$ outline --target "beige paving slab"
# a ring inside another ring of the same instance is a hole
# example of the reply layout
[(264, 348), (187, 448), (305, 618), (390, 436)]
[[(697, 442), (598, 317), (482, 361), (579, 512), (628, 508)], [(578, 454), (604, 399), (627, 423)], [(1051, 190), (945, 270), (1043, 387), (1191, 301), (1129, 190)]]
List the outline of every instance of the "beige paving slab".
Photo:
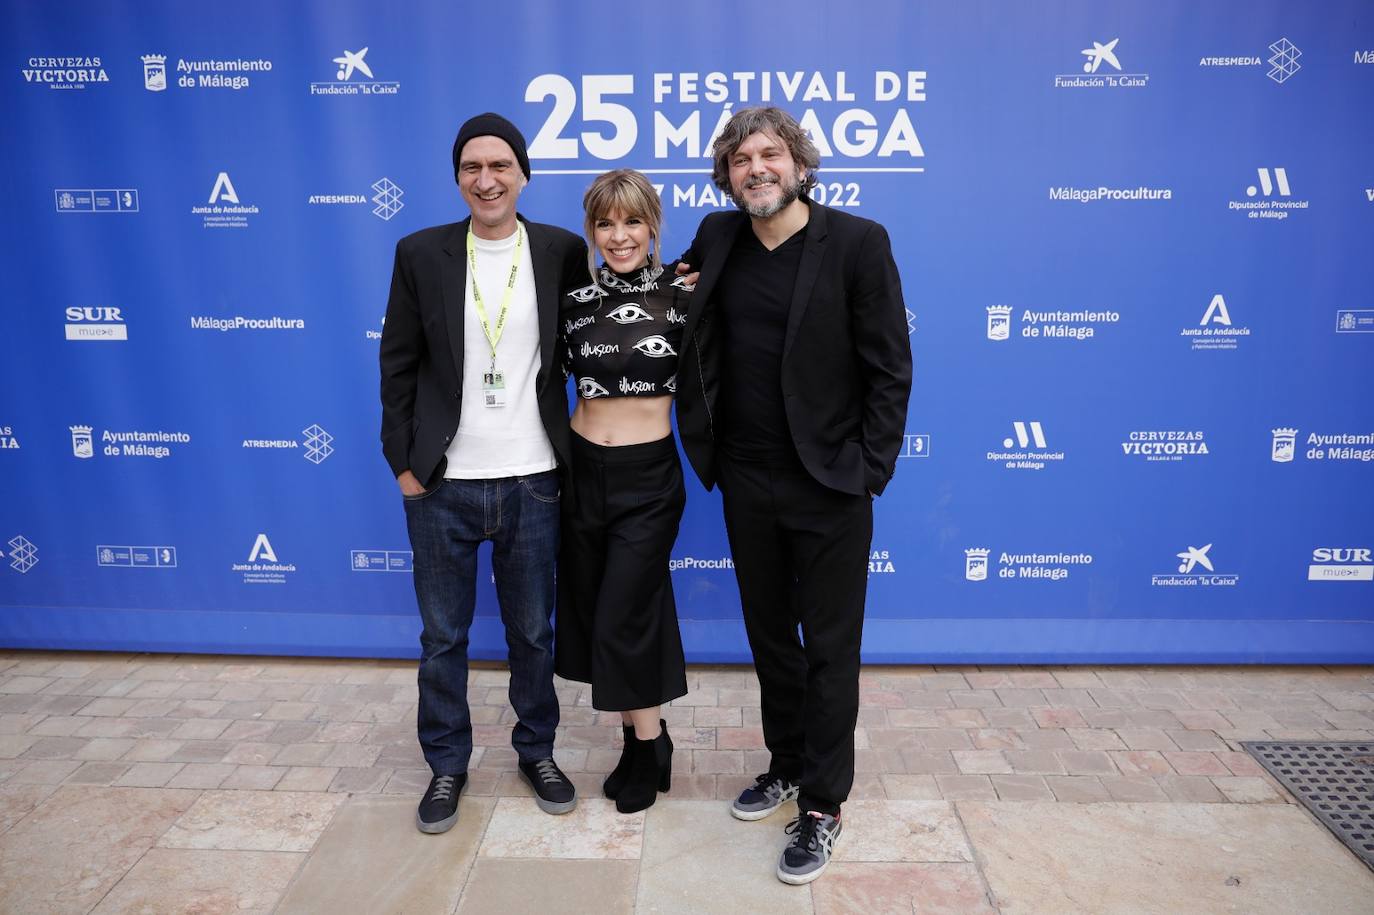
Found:
[(55, 784), (18, 784), (0, 783), (0, 834), (4, 833), (26, 816), (58, 788)]
[(933, 775), (890, 774), (886, 773), (880, 776), (887, 797), (896, 800), (938, 800), (943, 797)]
[(237, 767), (233, 764), (224, 764), (188, 763), (167, 783), (167, 787), (180, 788), (212, 789), (220, 787), (223, 782)]
[(126, 873), (182, 813), (191, 806), (198, 793), (191, 791), (77, 786), (63, 786), (5, 835), (0, 843), (0, 873), (3, 877), (3, 910), (10, 913), (88, 912)]
[(895, 800), (852, 800), (843, 805), (843, 830), (835, 854), (835, 861), (868, 862), (972, 862), (972, 856), (952, 806), (942, 801)]
[(342, 795), (316, 792), (255, 791), (214, 790), (204, 792), (158, 841), (158, 847), (302, 852), (310, 850), (344, 799)]
[(1293, 806), (1215, 804), (1116, 804), (996, 803), (958, 802), (957, 808), (1003, 915), (1121, 912), (1126, 913), (1229, 912), (1264, 913), (1367, 913), (1374, 894), (1374, 875), (1328, 833)]
[(305, 858), (303, 853), (154, 848), (145, 854), (93, 911), (93, 915), (113, 915), (123, 913), (189, 912), (198, 915), (250, 915), (270, 912)]
[(122, 786), (157, 788), (165, 786), (184, 767), (184, 763), (148, 762), (139, 762), (132, 765), (116, 779), (116, 784)]
[(503, 797), (498, 800), (479, 851), (481, 857), (632, 859), (640, 857), (645, 819), (645, 813), (621, 814), (616, 811), (614, 802), (603, 798), (590, 798), (583, 796), (572, 812), (554, 817), (541, 811), (529, 797)]
[(1214, 785), (1232, 802), (1250, 804), (1282, 804), (1291, 802), (1289, 795), (1273, 785), (1267, 777), (1215, 777), (1211, 779)]
[[(377, 913), (449, 913), (457, 903), (469, 868), (496, 801), (464, 794), (460, 800), (459, 820), (450, 832), (435, 836), (421, 833), (414, 827), (415, 798), (370, 796), (354, 797), (339, 809), (279, 906), (278, 913), (358, 912)], [(504, 911), (525, 911), (518, 906)]]
[(638, 862), (627, 860), (548, 860), (482, 857), (473, 865), (457, 909), (458, 915), (488, 915), (492, 913), (537, 912), (564, 915), (627, 915), (635, 911)]
[(811, 887), (815, 915), (995, 915), (996, 910), (990, 905), (976, 867), (971, 864), (882, 863), (842, 863), (835, 861)]
[(326, 791), (333, 780), (337, 776), (339, 769), (332, 767), (293, 767), (275, 784), (274, 789), (280, 791)]
[(130, 764), (122, 762), (86, 762), (66, 779), (66, 784), (80, 784), (109, 785), (117, 783), (118, 779), (130, 769)]
[(713, 913), (752, 915), (775, 912), (807, 913), (811, 907), (811, 886), (795, 887), (782, 884), (774, 874), (785, 840), (783, 827), (796, 813), (795, 803), (790, 803), (769, 818), (751, 823), (735, 820), (721, 803), (704, 801), (660, 800), (648, 812), (637, 899), (637, 912), (694, 915)]
[(9, 782), (16, 784), (24, 783), (31, 784), (59, 784), (81, 767), (82, 763), (78, 761), (36, 760), (28, 761), (16, 760), (23, 764), (9, 776)]

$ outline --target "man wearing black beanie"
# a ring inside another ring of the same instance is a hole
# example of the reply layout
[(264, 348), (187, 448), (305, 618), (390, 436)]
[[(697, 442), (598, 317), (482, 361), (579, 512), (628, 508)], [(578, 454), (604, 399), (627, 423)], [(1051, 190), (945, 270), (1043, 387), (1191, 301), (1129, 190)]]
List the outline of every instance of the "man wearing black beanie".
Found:
[(459, 222), (421, 230), (398, 241), (380, 351), (383, 451), (401, 491), (413, 553), (414, 580), (422, 624), (417, 736), (434, 777), (417, 810), (416, 825), (424, 833), (442, 833), (454, 825), (472, 751), (472, 725), (467, 701), (468, 637), (476, 602), (477, 548), (484, 539), (492, 542), (491, 564), (509, 651), (510, 700), (518, 719), (511, 735), (521, 774), (531, 785), (538, 807), (549, 813), (567, 813), (576, 805), (576, 790), (552, 759), (559, 708), (553, 685), (552, 609), (559, 526), (560, 468), (568, 463), (569, 437), (565, 380), (554, 348), (559, 297), (564, 289), (587, 283), (586, 246), (580, 238), (560, 228), (528, 222), (516, 214), (516, 201), (531, 176), (525, 140), (513, 123), (489, 112), (463, 123), (452, 147), (455, 178), (471, 216)]
[(464, 147), (468, 141), (480, 136), (491, 136), (501, 139), (509, 146), (527, 182), (531, 176), (530, 166), (524, 139), (516, 126), (503, 117), (492, 112), (472, 117), (461, 126), (453, 147), (453, 163), (456, 179), (458, 178), (461, 154)]

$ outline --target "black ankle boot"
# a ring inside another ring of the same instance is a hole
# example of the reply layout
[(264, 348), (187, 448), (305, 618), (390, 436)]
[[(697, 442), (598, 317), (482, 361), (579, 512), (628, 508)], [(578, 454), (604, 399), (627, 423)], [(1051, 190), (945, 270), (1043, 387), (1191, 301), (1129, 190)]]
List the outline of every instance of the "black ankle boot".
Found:
[(670, 788), (673, 746), (665, 725), (660, 721), (661, 733), (653, 740), (640, 740), (631, 736), (633, 744), (629, 777), (621, 789), (616, 799), (617, 810), (622, 813), (633, 813), (652, 806), (659, 791), (667, 792)]
[(616, 799), (629, 777), (631, 766), (634, 733), (633, 726), (622, 725), (623, 737), (623, 745), (622, 754), (617, 764), (604, 780), (603, 787), (603, 794), (610, 799)]

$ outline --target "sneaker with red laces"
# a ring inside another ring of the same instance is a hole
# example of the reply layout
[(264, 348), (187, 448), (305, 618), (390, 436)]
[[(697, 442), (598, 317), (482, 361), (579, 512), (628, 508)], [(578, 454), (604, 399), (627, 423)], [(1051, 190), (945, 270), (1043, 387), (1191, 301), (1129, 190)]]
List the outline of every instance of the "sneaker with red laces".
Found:
[(838, 813), (834, 816), (814, 811), (802, 811), (800, 815), (789, 823), (785, 830), (792, 838), (780, 857), (776, 873), (779, 880), (792, 885), (802, 885), (817, 879), (827, 868), (842, 829), (841, 818)]

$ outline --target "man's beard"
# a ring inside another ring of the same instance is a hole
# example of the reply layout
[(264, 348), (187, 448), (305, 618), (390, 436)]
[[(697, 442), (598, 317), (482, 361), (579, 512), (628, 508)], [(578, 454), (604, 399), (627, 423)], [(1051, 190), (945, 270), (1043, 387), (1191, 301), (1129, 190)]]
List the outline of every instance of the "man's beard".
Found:
[(766, 184), (778, 183), (781, 194), (773, 203), (748, 204), (740, 196), (736, 196), (736, 202), (739, 208), (754, 218), (765, 219), (775, 215), (799, 199), (802, 193), (802, 179), (799, 170), (792, 180), (767, 181), (756, 178), (745, 179), (742, 190)]

